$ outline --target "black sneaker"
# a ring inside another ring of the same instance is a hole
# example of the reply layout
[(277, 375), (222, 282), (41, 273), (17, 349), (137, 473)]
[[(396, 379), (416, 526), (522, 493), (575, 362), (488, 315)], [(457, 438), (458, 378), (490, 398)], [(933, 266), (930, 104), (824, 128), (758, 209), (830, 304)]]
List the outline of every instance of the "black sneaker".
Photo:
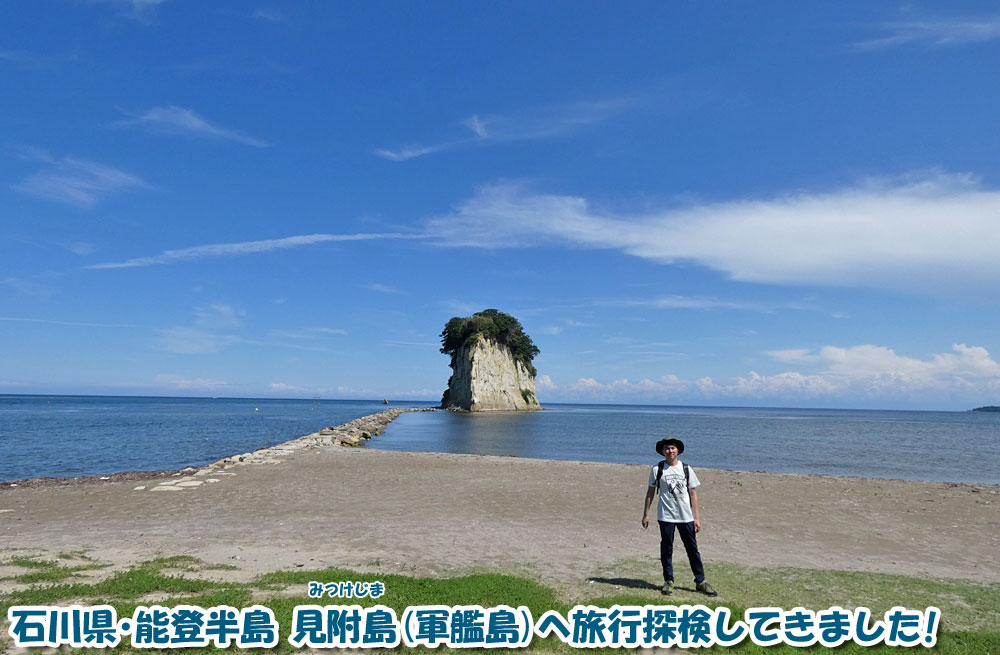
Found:
[(668, 596), (672, 595), (673, 589), (673, 582), (671, 581), (664, 584), (661, 589), (661, 594)]

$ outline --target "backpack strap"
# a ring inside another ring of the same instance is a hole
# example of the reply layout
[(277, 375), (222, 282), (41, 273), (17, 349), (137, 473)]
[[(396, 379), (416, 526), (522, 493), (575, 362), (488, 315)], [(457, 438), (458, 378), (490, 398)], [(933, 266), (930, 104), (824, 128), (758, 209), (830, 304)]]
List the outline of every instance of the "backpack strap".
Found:
[(688, 493), (689, 499), (689, 503), (693, 510), (693, 499), (691, 498), (690, 479), (690, 467), (686, 463), (682, 463), (685, 477), (686, 487)]
[(657, 466), (657, 472), (655, 486), (657, 493), (660, 489), (660, 482), (664, 468), (665, 460), (661, 460)]

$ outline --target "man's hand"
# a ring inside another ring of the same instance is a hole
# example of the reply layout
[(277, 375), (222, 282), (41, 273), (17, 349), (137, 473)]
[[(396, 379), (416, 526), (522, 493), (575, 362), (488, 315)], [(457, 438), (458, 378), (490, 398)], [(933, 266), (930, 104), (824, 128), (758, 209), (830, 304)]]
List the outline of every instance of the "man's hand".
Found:
[(642, 526), (644, 530), (648, 527), (649, 521), (648, 515), (644, 514), (642, 518)]
[(694, 523), (694, 529), (695, 533), (699, 533), (701, 530), (701, 523), (699, 519), (695, 519), (693, 523)]

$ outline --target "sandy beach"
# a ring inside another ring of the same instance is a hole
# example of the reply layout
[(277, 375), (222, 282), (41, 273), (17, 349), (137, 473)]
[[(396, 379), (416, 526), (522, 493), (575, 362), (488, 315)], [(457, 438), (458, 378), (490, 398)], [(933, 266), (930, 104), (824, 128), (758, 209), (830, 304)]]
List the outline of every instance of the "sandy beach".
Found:
[[(530, 571), (543, 580), (573, 582), (614, 569), (616, 563), (637, 560), (656, 562), (658, 534), (640, 527), (641, 508), (649, 468), (643, 466), (462, 455), (393, 452), (335, 446), (274, 450), (259, 456), (199, 470), (192, 469), (147, 479), (80, 479), (68, 484), (0, 485), (0, 549), (44, 555), (82, 551), (102, 561), (122, 566), (161, 556), (188, 554), (213, 563), (234, 564), (247, 575), (298, 566), (441, 574), (477, 567)], [(785, 566), (896, 573), (916, 576), (1000, 581), (1000, 486), (699, 470), (704, 528), (699, 540), (706, 563), (727, 562), (752, 566)]]

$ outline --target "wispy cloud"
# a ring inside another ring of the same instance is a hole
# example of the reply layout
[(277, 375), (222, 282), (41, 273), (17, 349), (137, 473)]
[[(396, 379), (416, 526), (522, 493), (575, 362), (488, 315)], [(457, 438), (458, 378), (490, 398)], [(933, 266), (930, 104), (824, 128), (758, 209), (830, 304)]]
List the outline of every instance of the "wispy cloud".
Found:
[(305, 388), (280, 382), (278, 382), (269, 384), (268, 391), (275, 393), (299, 393), (308, 392), (309, 390)]
[(362, 288), (379, 293), (388, 294), (402, 294), (402, 291), (394, 287), (379, 283), (372, 283), (360, 285)]
[(68, 62), (77, 60), (77, 56), (55, 56), (43, 55), (22, 51), (14, 51), (0, 48), (0, 62), (7, 62), (19, 68), (26, 69), (41, 69), (50, 68)]
[(814, 363), (820, 361), (819, 357), (810, 353), (809, 349), (782, 349), (784, 350), (769, 351), (767, 354), (776, 361), (787, 364)]
[(882, 36), (852, 44), (852, 49), (858, 51), (868, 51), (889, 49), (909, 45), (923, 45), (934, 48), (951, 47), (982, 43), (1000, 39), (1000, 15), (978, 17), (946, 17), (906, 20), (885, 23), (879, 26), (883, 32)]
[(416, 341), (394, 340), (385, 340), (380, 343), (388, 346), (395, 347), (418, 347), (423, 348), (440, 346), (440, 343), (432, 341)]
[(193, 313), (194, 321), (189, 325), (167, 327), (157, 330), (158, 344), (161, 349), (178, 354), (194, 355), (219, 352), (234, 344), (248, 343), (248, 340), (238, 334), (238, 330), (243, 324), (246, 315), (245, 311), (227, 304), (218, 302), (205, 304), (195, 307)]
[(68, 321), (30, 318), (16, 317), (0, 317), (0, 321), (34, 323), (65, 326), (82, 327), (113, 328), (142, 328), (143, 326), (132, 324), (98, 323), (88, 322)]
[(442, 151), (468, 146), (476, 140), (470, 139), (462, 139), (428, 146), (419, 146), (411, 145), (392, 150), (384, 148), (379, 148), (374, 150), (374, 154), (386, 159), (394, 161), (403, 161)]
[(158, 255), (134, 258), (121, 262), (95, 264), (85, 267), (89, 269), (109, 269), (143, 267), (211, 258), (240, 256), (277, 251), (322, 243), (386, 239), (402, 239), (427, 238), (422, 235), (395, 233), (373, 234), (359, 233), (361, 234), (316, 234), (295, 236), (275, 239), (205, 245), (166, 251)]
[(163, 107), (154, 107), (138, 114), (129, 114), (129, 118), (113, 123), (117, 127), (140, 127), (157, 134), (194, 136), (229, 141), (260, 148), (269, 147), (270, 143), (239, 131), (207, 120), (193, 110), (171, 105)]
[(459, 122), (468, 132), (465, 136), (430, 144), (412, 144), (397, 148), (380, 148), (373, 151), (376, 155), (394, 161), (403, 161), (443, 151), (509, 142), (553, 138), (604, 122), (632, 107), (636, 104), (634, 100), (625, 98), (601, 101), (583, 102), (539, 108), (517, 114), (503, 115), (473, 115)]
[[(776, 305), (750, 301), (721, 299), (712, 297), (668, 295), (653, 298), (641, 299), (622, 299), (595, 301), (594, 304), (598, 306), (637, 307), (656, 309), (682, 309), (705, 310), (728, 309), (766, 312), (776, 310)], [(787, 304), (781, 306), (787, 308)]]
[[(698, 204), (626, 213), (593, 210), (585, 198), (534, 193), (517, 184), (486, 186), (451, 213), (430, 220), (426, 227), (436, 244), (455, 247), (507, 248), (551, 245), (618, 250), (626, 254), (666, 264), (695, 263), (721, 272), (735, 280), (770, 284), (852, 286), (940, 292), (991, 287), (1000, 276), (1000, 232), (995, 229), (996, 216), (1000, 214), (1000, 191), (983, 188), (975, 177), (931, 171), (891, 180), (867, 180), (853, 186), (824, 192), (801, 192), (760, 199)], [(707, 298), (693, 304), (715, 304)]]
[(347, 334), (346, 330), (337, 328), (321, 327), (309, 327), (296, 330), (273, 330), (268, 333), (270, 337), (277, 338), (299, 340), (312, 340), (324, 337), (333, 336), (341, 336)]
[(61, 243), (58, 245), (73, 253), (82, 256), (93, 254), (97, 249), (95, 245), (91, 243), (79, 241), (74, 242)]
[[(553, 336), (557, 336), (563, 333), (564, 330), (568, 328), (574, 329), (579, 328), (591, 328), (595, 325), (570, 319), (563, 319), (556, 324), (547, 326), (541, 328), (541, 333), (547, 334)], [(601, 304), (600, 302), (595, 304)]]
[(190, 378), (174, 374), (160, 374), (155, 377), (156, 386), (169, 388), (175, 390), (216, 390), (230, 386), (228, 382), (207, 378)]
[(466, 316), (471, 315), (476, 312), (480, 311), (489, 306), (479, 302), (472, 302), (450, 299), (438, 303), (443, 309), (446, 312), (456, 316)]
[(235, 335), (223, 334), (214, 330), (192, 327), (179, 326), (166, 328), (159, 330), (158, 343), (166, 351), (178, 354), (198, 354), (217, 353), (236, 343), (241, 343), (242, 339)]
[(160, 5), (165, 3), (168, 0), (85, 0), (90, 4), (111, 6), (121, 11), (128, 17), (142, 22), (146, 22), (150, 21), (156, 8)]
[(30, 148), (23, 151), (25, 158), (43, 164), (43, 168), (29, 175), (12, 187), (17, 191), (40, 198), (87, 208), (94, 206), (103, 197), (116, 193), (150, 187), (140, 176), (104, 164), (72, 157), (54, 157), (42, 150)]
[(259, 8), (252, 13), (252, 18), (269, 23), (282, 23), (286, 21), (285, 17), (279, 10)]
[(213, 303), (195, 308), (195, 323), (198, 327), (206, 329), (231, 329), (241, 326), (246, 315), (246, 311), (221, 303)]
[(44, 297), (49, 297), (57, 293), (57, 289), (50, 285), (43, 284), (27, 279), (14, 277), (0, 279), (0, 287), (6, 287), (12, 289), (25, 296)]

